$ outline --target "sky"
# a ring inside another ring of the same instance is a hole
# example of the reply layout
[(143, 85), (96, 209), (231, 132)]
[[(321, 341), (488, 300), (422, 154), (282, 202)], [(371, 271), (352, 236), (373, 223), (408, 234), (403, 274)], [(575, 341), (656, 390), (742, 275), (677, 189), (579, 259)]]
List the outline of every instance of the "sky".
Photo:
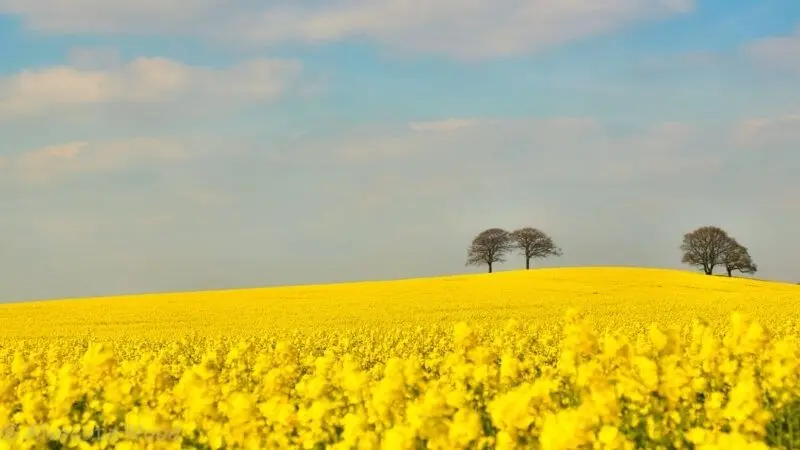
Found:
[[(800, 2), (793, 0), (298, 0), (0, 0), (0, 301), (399, 278), (485, 271), (485, 267), (465, 267), (466, 249), (474, 236), (486, 228), (539, 227), (563, 249), (563, 256), (534, 261), (534, 267), (612, 265), (682, 268), (679, 248), (683, 234), (703, 225), (721, 226), (750, 250), (762, 278), (800, 282)], [(496, 270), (522, 269), (524, 258), (511, 254)]]

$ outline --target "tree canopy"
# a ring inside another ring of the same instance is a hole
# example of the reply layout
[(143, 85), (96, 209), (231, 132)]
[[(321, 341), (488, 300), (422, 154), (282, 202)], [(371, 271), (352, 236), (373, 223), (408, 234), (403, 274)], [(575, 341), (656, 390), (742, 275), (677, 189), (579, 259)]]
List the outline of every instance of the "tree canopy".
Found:
[(748, 274), (752, 274), (757, 272), (757, 266), (753, 261), (748, 249), (737, 242), (733, 239), (733, 244), (723, 257), (723, 264), (729, 277), (732, 276), (732, 271), (737, 271)]
[(533, 258), (544, 258), (550, 256), (558, 256), (562, 255), (562, 251), (547, 234), (535, 228), (527, 227), (515, 231), (511, 233), (511, 238), (515, 246), (525, 258), (526, 264), (526, 269), (530, 269), (530, 260)]
[(504, 262), (506, 254), (513, 248), (513, 244), (510, 233), (505, 230), (498, 228), (491, 228), (484, 231), (474, 238), (468, 250), (467, 261), (467, 265), (479, 265), (488, 264), (488, 273), (491, 273), (495, 262)]
[(715, 226), (703, 226), (685, 234), (680, 248), (683, 252), (682, 262), (702, 268), (705, 274), (712, 275), (715, 267), (724, 266), (729, 276), (731, 276), (733, 271), (737, 270), (743, 273), (755, 273), (757, 268), (750, 255), (747, 248), (739, 243), (725, 231)]

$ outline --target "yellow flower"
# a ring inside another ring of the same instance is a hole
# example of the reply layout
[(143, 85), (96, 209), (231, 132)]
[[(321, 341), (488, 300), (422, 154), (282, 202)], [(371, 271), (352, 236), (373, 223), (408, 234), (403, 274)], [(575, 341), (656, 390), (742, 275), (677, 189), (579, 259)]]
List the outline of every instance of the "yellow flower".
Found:
[(658, 367), (655, 362), (644, 356), (638, 356), (634, 358), (633, 362), (637, 370), (637, 372), (645, 388), (650, 391), (657, 391), (659, 379), (658, 372)]

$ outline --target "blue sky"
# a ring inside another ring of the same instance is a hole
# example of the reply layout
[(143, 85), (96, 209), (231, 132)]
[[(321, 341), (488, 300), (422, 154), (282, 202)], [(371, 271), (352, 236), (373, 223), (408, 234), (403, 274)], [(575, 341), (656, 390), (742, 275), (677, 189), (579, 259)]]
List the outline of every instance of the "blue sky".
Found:
[[(700, 225), (717, 224), (750, 248), (764, 278), (800, 282), (800, 255), (794, 234), (800, 215), (800, 4), (796, 1), (617, 0), (561, 2), (549, 0), (431, 0), (421, 3), (399, 0), (251, 1), (0, 0), (0, 274), (0, 301), (421, 276), (483, 270), (464, 267), (465, 250), (472, 237), (484, 228), (534, 226), (546, 231), (564, 250), (563, 257), (535, 262), (537, 266), (610, 264), (681, 267), (678, 248), (682, 234)], [(502, 269), (520, 268), (525, 262), (512, 256)]]

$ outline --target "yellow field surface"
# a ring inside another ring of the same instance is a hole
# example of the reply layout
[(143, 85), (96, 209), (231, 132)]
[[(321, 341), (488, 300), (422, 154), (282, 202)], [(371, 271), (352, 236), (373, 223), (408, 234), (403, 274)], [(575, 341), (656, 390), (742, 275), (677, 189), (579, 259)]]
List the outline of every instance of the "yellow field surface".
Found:
[(197, 332), (205, 335), (282, 333), (288, 330), (343, 330), (392, 325), (451, 326), (462, 319), (474, 324), (501, 323), (514, 318), (531, 325), (548, 326), (561, 320), (566, 309), (574, 307), (586, 312), (598, 327), (630, 327), (655, 323), (666, 326), (687, 324), (697, 317), (716, 323), (727, 320), (732, 311), (740, 310), (768, 325), (783, 326), (800, 318), (800, 286), (788, 284), (704, 275), (685, 271), (632, 268), (559, 268), (380, 282), (369, 282), (189, 293), (160, 294), (0, 305), (0, 338), (25, 338), (82, 336), (91, 334), (97, 337), (172, 337)]
[(0, 306), (0, 448), (106, 448), (393, 449), (625, 449), (642, 448), (733, 449), (800, 448), (800, 286), (655, 269), (615, 268), (567, 268), (397, 281), (21, 303)]

